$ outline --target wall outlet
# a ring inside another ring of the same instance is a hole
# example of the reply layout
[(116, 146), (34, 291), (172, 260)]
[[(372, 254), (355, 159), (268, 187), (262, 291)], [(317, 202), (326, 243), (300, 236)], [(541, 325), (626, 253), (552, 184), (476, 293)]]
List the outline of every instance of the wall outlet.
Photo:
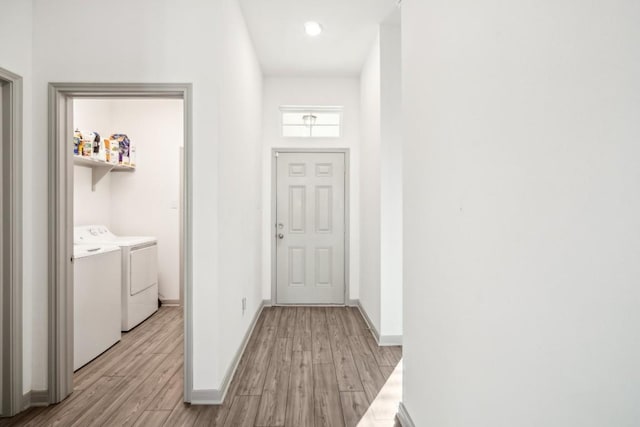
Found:
[(246, 297), (243, 297), (242, 300), (242, 315), (244, 316), (246, 309)]

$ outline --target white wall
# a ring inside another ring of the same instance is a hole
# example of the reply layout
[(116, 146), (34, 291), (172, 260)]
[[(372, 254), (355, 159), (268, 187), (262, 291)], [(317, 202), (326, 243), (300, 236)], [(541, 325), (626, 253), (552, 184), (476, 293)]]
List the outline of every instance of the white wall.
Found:
[[(258, 308), (262, 303), (261, 280), (261, 186), (262, 172), (260, 159), (261, 151), (261, 140), (263, 81), (260, 67), (240, 9), (237, 3), (227, 1), (223, 10), (224, 19), (220, 26), (222, 45), (216, 64), (221, 74), (219, 125), (219, 155), (217, 161), (207, 167), (217, 167), (219, 171), (218, 191), (219, 201), (217, 206), (219, 222), (218, 250), (219, 254), (219, 294), (216, 300), (220, 338), (216, 351), (220, 376), (227, 373)], [(247, 311), (242, 314), (242, 300), (247, 297)], [(203, 322), (202, 327), (211, 327)], [(204, 144), (209, 143), (205, 136)]]
[(136, 147), (137, 165), (135, 172), (113, 172), (105, 176), (96, 186), (95, 192), (91, 187), (91, 168), (74, 166), (74, 225), (106, 224), (117, 235), (150, 235), (158, 238), (159, 295), (161, 300), (180, 300), (180, 239), (179, 210), (180, 188), (180, 148), (183, 142), (183, 101), (174, 99), (76, 99), (74, 103), (74, 126), (82, 131), (97, 131), (103, 139), (114, 133), (126, 133)]
[(152, 235), (158, 238), (158, 279), (160, 300), (180, 300), (180, 212), (179, 208), (180, 192), (180, 148), (183, 144), (184, 135), (183, 120), (183, 101), (174, 99), (154, 100), (140, 100), (113, 100), (112, 113), (112, 123), (120, 127), (113, 132), (126, 133), (136, 148), (136, 169), (134, 173), (112, 173), (111, 210), (113, 232), (122, 235)]
[(402, 336), (402, 303), (403, 221), (402, 142), (401, 51), (400, 25), (382, 24), (380, 28), (380, 109), (381, 120), (380, 133), (381, 137), (380, 156), (380, 248), (381, 252), (380, 275), (380, 291), (381, 313), (380, 332), (381, 336)]
[(381, 172), (380, 162), (381, 152), (381, 131), (380, 38), (378, 34), (363, 68), (360, 79), (361, 113), (361, 158), (360, 181), (361, 202), (360, 233), (361, 252), (360, 261), (360, 273), (361, 281), (359, 298), (362, 306), (376, 330), (380, 331), (381, 320), (380, 293), (381, 280), (380, 276), (381, 270), (380, 266), (381, 256), (380, 220), (381, 208), (380, 194), (381, 188), (380, 184)]
[[(23, 155), (25, 160), (23, 167), (23, 185), (26, 190), (40, 184), (32, 178), (34, 169), (29, 161), (36, 148), (33, 143), (32, 132), (32, 96), (33, 90), (32, 67), (32, 14), (33, 6), (31, 0), (3, 0), (0, 7), (0, 67), (20, 75), (23, 79)], [(25, 392), (31, 390), (32, 374), (32, 342), (33, 328), (32, 317), (34, 312), (32, 307), (33, 289), (39, 285), (41, 274), (29, 261), (35, 247), (40, 246), (42, 239), (34, 225), (34, 196), (29, 193), (24, 195), (23, 202), (23, 256), (26, 266), (32, 268), (25, 268), (23, 272), (23, 328), (24, 332), (23, 341), (23, 387)]]
[[(265, 79), (264, 88), (262, 132), (263, 137), (262, 178), (262, 237), (262, 279), (263, 287), (262, 294), (265, 299), (271, 299), (271, 255), (272, 220), (271, 216), (272, 178), (272, 148), (348, 148), (350, 152), (350, 247), (349, 278), (350, 286), (349, 299), (357, 299), (359, 294), (360, 225), (360, 187), (359, 183), (360, 173), (359, 147), (360, 143), (360, 108), (358, 79), (350, 78), (305, 78), (271, 77)], [(343, 106), (343, 135), (339, 138), (316, 139), (294, 138), (282, 138), (281, 133), (280, 107), (284, 105)]]
[(95, 191), (92, 190), (92, 169), (87, 167), (78, 166), (74, 166), (74, 225), (103, 224), (111, 228), (111, 202), (110, 197), (112, 189), (111, 176), (107, 175), (96, 184)]
[(387, 23), (380, 25), (378, 36), (374, 42), (361, 74), (362, 137), (361, 152), (361, 198), (362, 202), (361, 235), (362, 252), (361, 261), (361, 286), (360, 299), (363, 308), (381, 337), (381, 343), (397, 343), (402, 335), (402, 211), (403, 207), (402, 192), (401, 90), (400, 26)]
[(404, 403), (417, 426), (633, 426), (640, 420), (640, 340), (640, 286), (639, 240), (640, 183), (640, 3), (633, 0), (587, 3), (570, 0), (547, 2), (459, 1), (454, 8), (449, 1), (403, 0), (404, 155), (405, 187)]
[[(98, 182), (94, 192), (92, 188), (92, 169), (75, 165), (74, 170), (74, 225), (82, 225), (103, 224), (112, 228), (111, 197), (111, 174), (108, 174)], [(113, 100), (75, 99), (74, 104), (74, 111), (73, 124), (74, 128), (87, 132), (97, 131), (103, 139), (108, 138), (112, 131), (112, 104)]]
[[(219, 184), (247, 174), (258, 182), (261, 173), (241, 163), (232, 171), (225, 167), (219, 153), (226, 156), (228, 147), (241, 143), (252, 144), (257, 137), (254, 130), (244, 125), (247, 119), (259, 124), (260, 114), (246, 114), (261, 103), (260, 71), (236, 0), (169, 0), (160, 4), (152, 0), (96, 2), (73, 0), (50, 1), (34, 0), (34, 148), (26, 160), (31, 165), (28, 183), (41, 185), (26, 185), (26, 198), (33, 201), (31, 208), (33, 236), (38, 236), (38, 246), (32, 244), (26, 258), (25, 271), (33, 271), (34, 370), (33, 389), (46, 388), (46, 301), (46, 245), (41, 243), (47, 228), (47, 83), (52, 81), (135, 82), (193, 82), (193, 236), (194, 388), (201, 390), (218, 389), (230, 358), (248, 327), (248, 315), (239, 323), (224, 317), (225, 292), (237, 283), (225, 283), (226, 275), (218, 267), (230, 257), (245, 258), (245, 250), (232, 245), (224, 248), (228, 253), (219, 259), (218, 245), (229, 240), (229, 235), (219, 233), (218, 220), (223, 208), (236, 212), (245, 207), (247, 201), (221, 199)], [(253, 311), (258, 306), (260, 262), (249, 257), (243, 269), (256, 275), (256, 281), (242, 284), (251, 290), (249, 308)], [(100, 22), (117, 22), (118, 31), (88, 30), (85, 23)], [(226, 232), (243, 236), (242, 224), (225, 224)], [(224, 125), (232, 120), (242, 121), (243, 126), (234, 127), (232, 132)], [(238, 92), (229, 91), (244, 85), (250, 89)], [(257, 195), (253, 203), (257, 208), (261, 200)], [(255, 222), (259, 224), (259, 214), (254, 212)]]

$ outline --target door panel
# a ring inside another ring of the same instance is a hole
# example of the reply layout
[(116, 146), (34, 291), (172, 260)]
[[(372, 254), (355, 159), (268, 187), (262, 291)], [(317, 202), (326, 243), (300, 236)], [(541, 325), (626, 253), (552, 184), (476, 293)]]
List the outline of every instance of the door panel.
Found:
[(158, 282), (157, 257), (157, 244), (140, 249), (135, 249), (130, 252), (130, 295), (135, 295), (157, 284)]
[(289, 220), (289, 233), (305, 233), (306, 217), (306, 190), (305, 186), (298, 186), (289, 186), (289, 210), (288, 214)]
[(316, 233), (323, 233), (328, 234), (332, 233), (333, 206), (333, 187), (324, 185), (326, 186), (316, 186), (315, 191), (316, 198), (315, 203), (315, 229)]
[(316, 248), (315, 259), (315, 285), (326, 287), (332, 285), (332, 253), (333, 251), (331, 247), (326, 247), (324, 248)]
[(293, 286), (300, 287), (305, 285), (306, 271), (306, 252), (304, 247), (289, 247), (289, 260), (288, 258), (289, 266), (289, 279), (288, 286)]
[(276, 251), (277, 279), (276, 302), (280, 304), (344, 304), (345, 282), (344, 250), (345, 244), (345, 153), (279, 153), (277, 160), (276, 207)]

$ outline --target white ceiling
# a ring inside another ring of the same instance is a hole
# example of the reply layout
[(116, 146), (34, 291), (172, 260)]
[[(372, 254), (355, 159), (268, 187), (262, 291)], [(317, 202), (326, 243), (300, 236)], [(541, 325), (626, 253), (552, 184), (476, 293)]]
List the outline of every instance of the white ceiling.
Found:
[[(396, 10), (396, 0), (240, 0), (247, 24), (265, 74), (269, 76), (358, 76), (377, 34), (377, 26)], [(304, 31), (304, 23), (308, 21), (318, 21), (323, 27), (322, 35), (314, 38), (307, 36)]]

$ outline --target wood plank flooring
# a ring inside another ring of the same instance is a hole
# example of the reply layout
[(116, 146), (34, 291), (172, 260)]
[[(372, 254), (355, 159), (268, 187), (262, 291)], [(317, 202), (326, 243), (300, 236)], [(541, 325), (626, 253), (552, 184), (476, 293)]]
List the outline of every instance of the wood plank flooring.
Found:
[[(33, 408), (15, 417), (0, 420), (0, 426), (238, 426), (256, 427), (394, 426), (394, 405), (382, 405), (375, 400), (379, 393), (386, 402), (394, 399), (388, 394), (397, 393), (399, 369), (393, 370), (401, 358), (401, 347), (378, 347), (358, 310), (344, 307), (279, 307), (265, 308), (258, 321), (223, 404), (215, 406), (193, 406), (182, 403), (183, 373), (183, 331), (182, 308), (164, 307), (133, 331), (124, 334), (120, 343), (74, 374), (74, 393), (60, 404), (42, 408)], [(394, 384), (393, 389), (386, 387), (385, 382)]]

